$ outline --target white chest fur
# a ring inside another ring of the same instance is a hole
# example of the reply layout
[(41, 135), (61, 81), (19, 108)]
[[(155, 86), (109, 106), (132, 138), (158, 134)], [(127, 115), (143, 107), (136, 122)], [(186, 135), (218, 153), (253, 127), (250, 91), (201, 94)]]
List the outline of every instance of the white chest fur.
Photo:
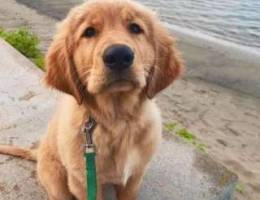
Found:
[(139, 155), (136, 150), (132, 150), (127, 156), (124, 168), (123, 169), (122, 180), (122, 184), (125, 185), (126, 185), (128, 180), (132, 175), (135, 169), (140, 161)]
[(134, 149), (130, 151), (122, 158), (121, 156), (120, 160), (115, 160), (111, 162), (111, 157), (97, 157), (98, 159), (98, 164), (99, 168), (98, 173), (100, 180), (102, 184), (112, 183), (115, 184), (126, 185), (129, 179), (133, 174), (140, 164), (140, 156), (137, 150)]

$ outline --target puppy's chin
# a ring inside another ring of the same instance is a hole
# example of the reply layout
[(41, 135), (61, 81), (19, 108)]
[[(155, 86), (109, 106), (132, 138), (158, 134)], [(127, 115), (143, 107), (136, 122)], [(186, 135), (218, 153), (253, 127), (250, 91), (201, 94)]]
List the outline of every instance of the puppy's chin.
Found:
[(118, 80), (108, 84), (97, 84), (97, 81), (96, 84), (89, 84), (87, 89), (90, 94), (93, 95), (100, 95), (106, 93), (115, 93), (130, 92), (137, 88), (137, 86), (138, 84), (134, 82), (126, 80)]
[(129, 92), (135, 89), (135, 84), (133, 82), (124, 80), (119, 80), (117, 81), (116, 81), (110, 84), (105, 88), (104, 87), (104, 92), (111, 93), (128, 92)]

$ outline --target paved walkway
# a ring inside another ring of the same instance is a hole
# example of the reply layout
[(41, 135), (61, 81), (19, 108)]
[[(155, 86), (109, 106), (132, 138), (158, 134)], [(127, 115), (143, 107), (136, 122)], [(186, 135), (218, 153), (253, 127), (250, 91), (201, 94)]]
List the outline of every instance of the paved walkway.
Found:
[[(180, 81), (162, 94), (158, 101), (163, 111), (162, 112), (165, 122), (169, 122), (176, 121), (181, 123), (195, 134), (204, 143), (208, 146), (207, 151), (213, 158), (222, 163), (227, 167), (238, 174), (242, 183), (244, 190), (243, 194), (237, 193), (236, 199), (246, 200), (253, 200), (260, 199), (260, 156), (259, 152), (260, 136), (260, 104), (258, 99), (211, 84), (202, 81), (189, 79)], [(18, 4), (13, 0), (0, 0), (1, 5), (0, 10), (0, 25), (9, 28), (15, 28), (20, 25), (25, 25), (30, 27), (34, 32), (38, 34), (43, 42), (42, 46), (43, 52), (51, 41), (51, 37), (57, 19), (43, 15), (43, 11), (36, 11), (22, 5)], [(63, 9), (68, 9), (65, 5)], [(43, 6), (39, 4), (40, 9)], [(62, 11), (59, 16), (63, 15)]]

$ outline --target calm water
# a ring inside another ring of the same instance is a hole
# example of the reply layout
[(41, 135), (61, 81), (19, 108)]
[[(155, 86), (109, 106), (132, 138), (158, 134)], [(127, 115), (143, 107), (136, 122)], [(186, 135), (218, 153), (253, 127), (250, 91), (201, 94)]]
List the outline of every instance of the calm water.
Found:
[[(260, 0), (137, 0), (151, 7), (155, 10), (157, 10), (165, 21), (171, 24), (197, 31), (219, 38), (237, 43), (242, 45), (256, 48), (260, 51)], [(18, 2), (23, 3), (38, 10), (40, 12), (58, 19), (62, 19), (66, 14), (70, 7), (84, 1), (82, 0), (17, 0)]]
[(260, 0), (161, 0), (157, 1), (151, 0), (138, 0), (145, 4), (152, 7), (160, 13), (163, 19), (169, 23), (190, 29), (199, 31), (206, 34), (219, 38), (230, 41), (247, 46), (258, 48), (260, 51)]

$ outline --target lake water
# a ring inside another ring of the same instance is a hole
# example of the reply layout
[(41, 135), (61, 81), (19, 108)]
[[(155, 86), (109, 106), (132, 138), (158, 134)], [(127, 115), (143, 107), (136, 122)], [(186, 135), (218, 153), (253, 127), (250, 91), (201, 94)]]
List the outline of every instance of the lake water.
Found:
[(186, 28), (198, 31), (215, 37), (237, 43), (242, 45), (256, 48), (260, 51), (260, 0), (161, 0), (157, 1), (151, 0), (139, 0), (147, 5), (152, 7), (160, 13), (162, 17), (166, 22)]
[[(137, 0), (159, 12), (163, 19), (168, 23), (192, 30), (198, 31), (205, 34), (246, 46), (256, 48), (260, 51), (260, 0)], [(46, 14), (55, 18), (60, 19), (64, 17), (70, 7), (84, 0), (17, 0), (18, 2), (23, 3), (29, 6), (37, 9), (41, 13)]]

